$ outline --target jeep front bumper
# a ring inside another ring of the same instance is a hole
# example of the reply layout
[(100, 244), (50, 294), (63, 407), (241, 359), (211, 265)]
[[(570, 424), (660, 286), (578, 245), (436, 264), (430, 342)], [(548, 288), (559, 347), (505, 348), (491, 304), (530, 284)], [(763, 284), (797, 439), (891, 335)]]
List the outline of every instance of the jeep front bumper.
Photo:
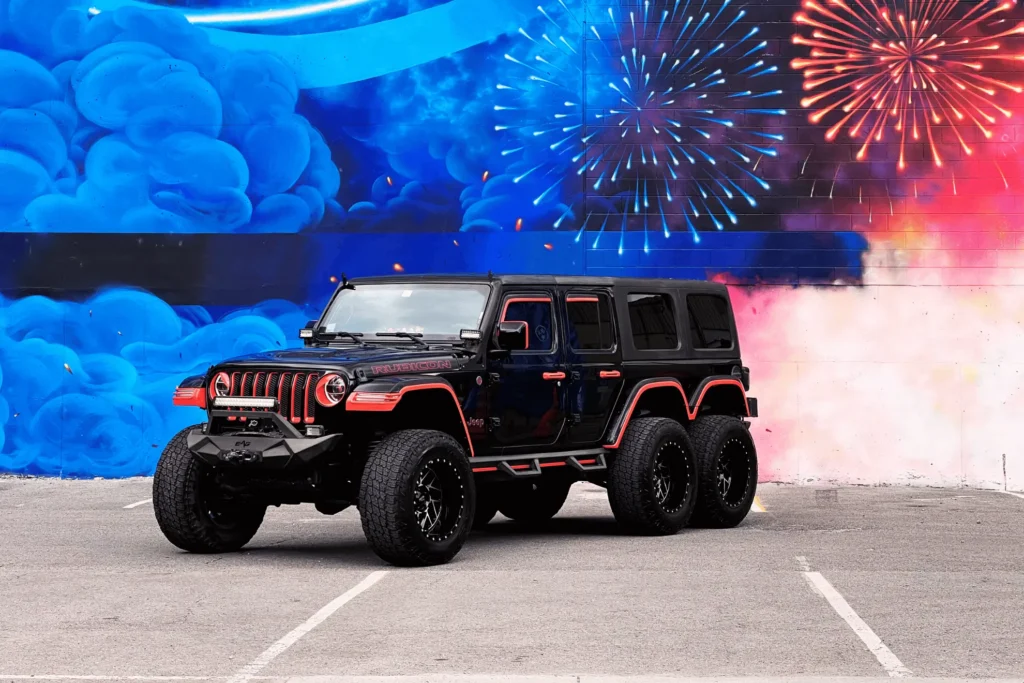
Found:
[(189, 433), (186, 442), (193, 454), (213, 466), (226, 465), (281, 469), (308, 463), (317, 457), (332, 450), (342, 436), (337, 434), (314, 438), (294, 438), (275, 436), (268, 437), (242, 434), (217, 436), (208, 435), (197, 429)]

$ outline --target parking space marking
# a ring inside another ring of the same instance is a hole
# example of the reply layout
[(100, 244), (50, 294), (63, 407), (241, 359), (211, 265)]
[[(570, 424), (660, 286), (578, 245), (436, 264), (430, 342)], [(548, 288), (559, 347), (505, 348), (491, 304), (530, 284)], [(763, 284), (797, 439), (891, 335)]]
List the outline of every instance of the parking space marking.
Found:
[(148, 498), (125, 506), (124, 505), (123, 509), (132, 509), (152, 502), (152, 498)]
[(910, 677), (911, 673), (895, 655), (853, 609), (842, 596), (821, 573), (811, 570), (809, 563), (805, 557), (799, 556), (796, 558), (803, 576), (814, 591), (826, 599), (840, 617), (846, 622), (879, 662), (891, 678)]
[(254, 679), (257, 674), (277, 657), (284, 652), (317, 626), (328, 618), (344, 605), (379, 582), (389, 572), (385, 571), (374, 571), (358, 584), (336, 598), (319, 610), (304, 622), (277, 641), (250, 663), (238, 671), (235, 675), (228, 679), (228, 683), (246, 683)]

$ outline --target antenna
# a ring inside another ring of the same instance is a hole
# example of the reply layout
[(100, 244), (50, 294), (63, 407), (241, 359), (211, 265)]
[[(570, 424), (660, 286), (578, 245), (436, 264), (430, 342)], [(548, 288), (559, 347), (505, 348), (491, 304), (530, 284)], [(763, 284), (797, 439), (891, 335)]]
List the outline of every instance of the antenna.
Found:
[(348, 279), (347, 276), (344, 272), (341, 274), (341, 278), (342, 286), (343, 288), (347, 287), (348, 283)]
[(494, 278), (493, 272), (489, 269), (488, 272), (488, 278), (489, 280), (493, 280)]

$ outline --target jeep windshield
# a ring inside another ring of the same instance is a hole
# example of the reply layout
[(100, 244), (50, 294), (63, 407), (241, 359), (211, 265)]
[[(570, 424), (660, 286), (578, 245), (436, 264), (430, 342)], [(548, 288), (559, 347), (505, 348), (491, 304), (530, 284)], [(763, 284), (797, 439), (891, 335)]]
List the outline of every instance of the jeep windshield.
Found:
[[(353, 288), (341, 290), (330, 305), (321, 322), (320, 335), (327, 338), (337, 334), (336, 341), (352, 341), (343, 335), (361, 335), (362, 341), (374, 341), (394, 343), (414, 343), (393, 333), (405, 333), (439, 341), (458, 341), (462, 329), (479, 329), (490, 290), (486, 284), (412, 283), (389, 283), (384, 284), (355, 284)], [(378, 332), (393, 336), (375, 336)]]

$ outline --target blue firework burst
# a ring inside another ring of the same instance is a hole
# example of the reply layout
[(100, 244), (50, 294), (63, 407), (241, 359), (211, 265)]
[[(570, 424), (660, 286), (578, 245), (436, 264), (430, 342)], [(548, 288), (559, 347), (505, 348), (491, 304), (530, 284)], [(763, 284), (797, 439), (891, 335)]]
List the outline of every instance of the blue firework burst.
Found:
[[(758, 197), (771, 188), (762, 175), (764, 157), (775, 158), (782, 135), (771, 130), (785, 111), (772, 105), (783, 91), (771, 86), (777, 67), (767, 63), (758, 27), (745, 20), (747, 12), (726, 0), (649, 0), (642, 5), (609, 10), (603, 23), (589, 23), (585, 37), (580, 25), (569, 22), (575, 14), (558, 0), (559, 15), (541, 5), (538, 9), (547, 20), (539, 37), (521, 29), (526, 41), (523, 55), (510, 54), (505, 57), (521, 67), (522, 79), (497, 86), (508, 98), (494, 108), (516, 122), (497, 126), (516, 142), (502, 151), (524, 162), (515, 177), (518, 182), (538, 182), (535, 204), (559, 197), (573, 214), (606, 200), (616, 207), (621, 231), (633, 222), (628, 216), (639, 216), (644, 229), (655, 224), (667, 235), (673, 229), (687, 229), (698, 242), (700, 229), (723, 229), (738, 224), (743, 214), (757, 211)], [(610, 221), (605, 217), (597, 233), (600, 237)]]
[(513, 183), (523, 186), (534, 206), (559, 203), (565, 206), (553, 221), (552, 227), (559, 228), (568, 221), (574, 222), (585, 197), (583, 178), (586, 145), (583, 133), (585, 125), (585, 77), (584, 70), (586, 42), (582, 38), (582, 6), (570, 6), (563, 0), (553, 0), (538, 5), (536, 20), (528, 28), (522, 27), (517, 31), (524, 40), (503, 57), (513, 65), (507, 79), (497, 84), (498, 97), (494, 109), (500, 121), (494, 129), (505, 134), (501, 157), (505, 160)]

